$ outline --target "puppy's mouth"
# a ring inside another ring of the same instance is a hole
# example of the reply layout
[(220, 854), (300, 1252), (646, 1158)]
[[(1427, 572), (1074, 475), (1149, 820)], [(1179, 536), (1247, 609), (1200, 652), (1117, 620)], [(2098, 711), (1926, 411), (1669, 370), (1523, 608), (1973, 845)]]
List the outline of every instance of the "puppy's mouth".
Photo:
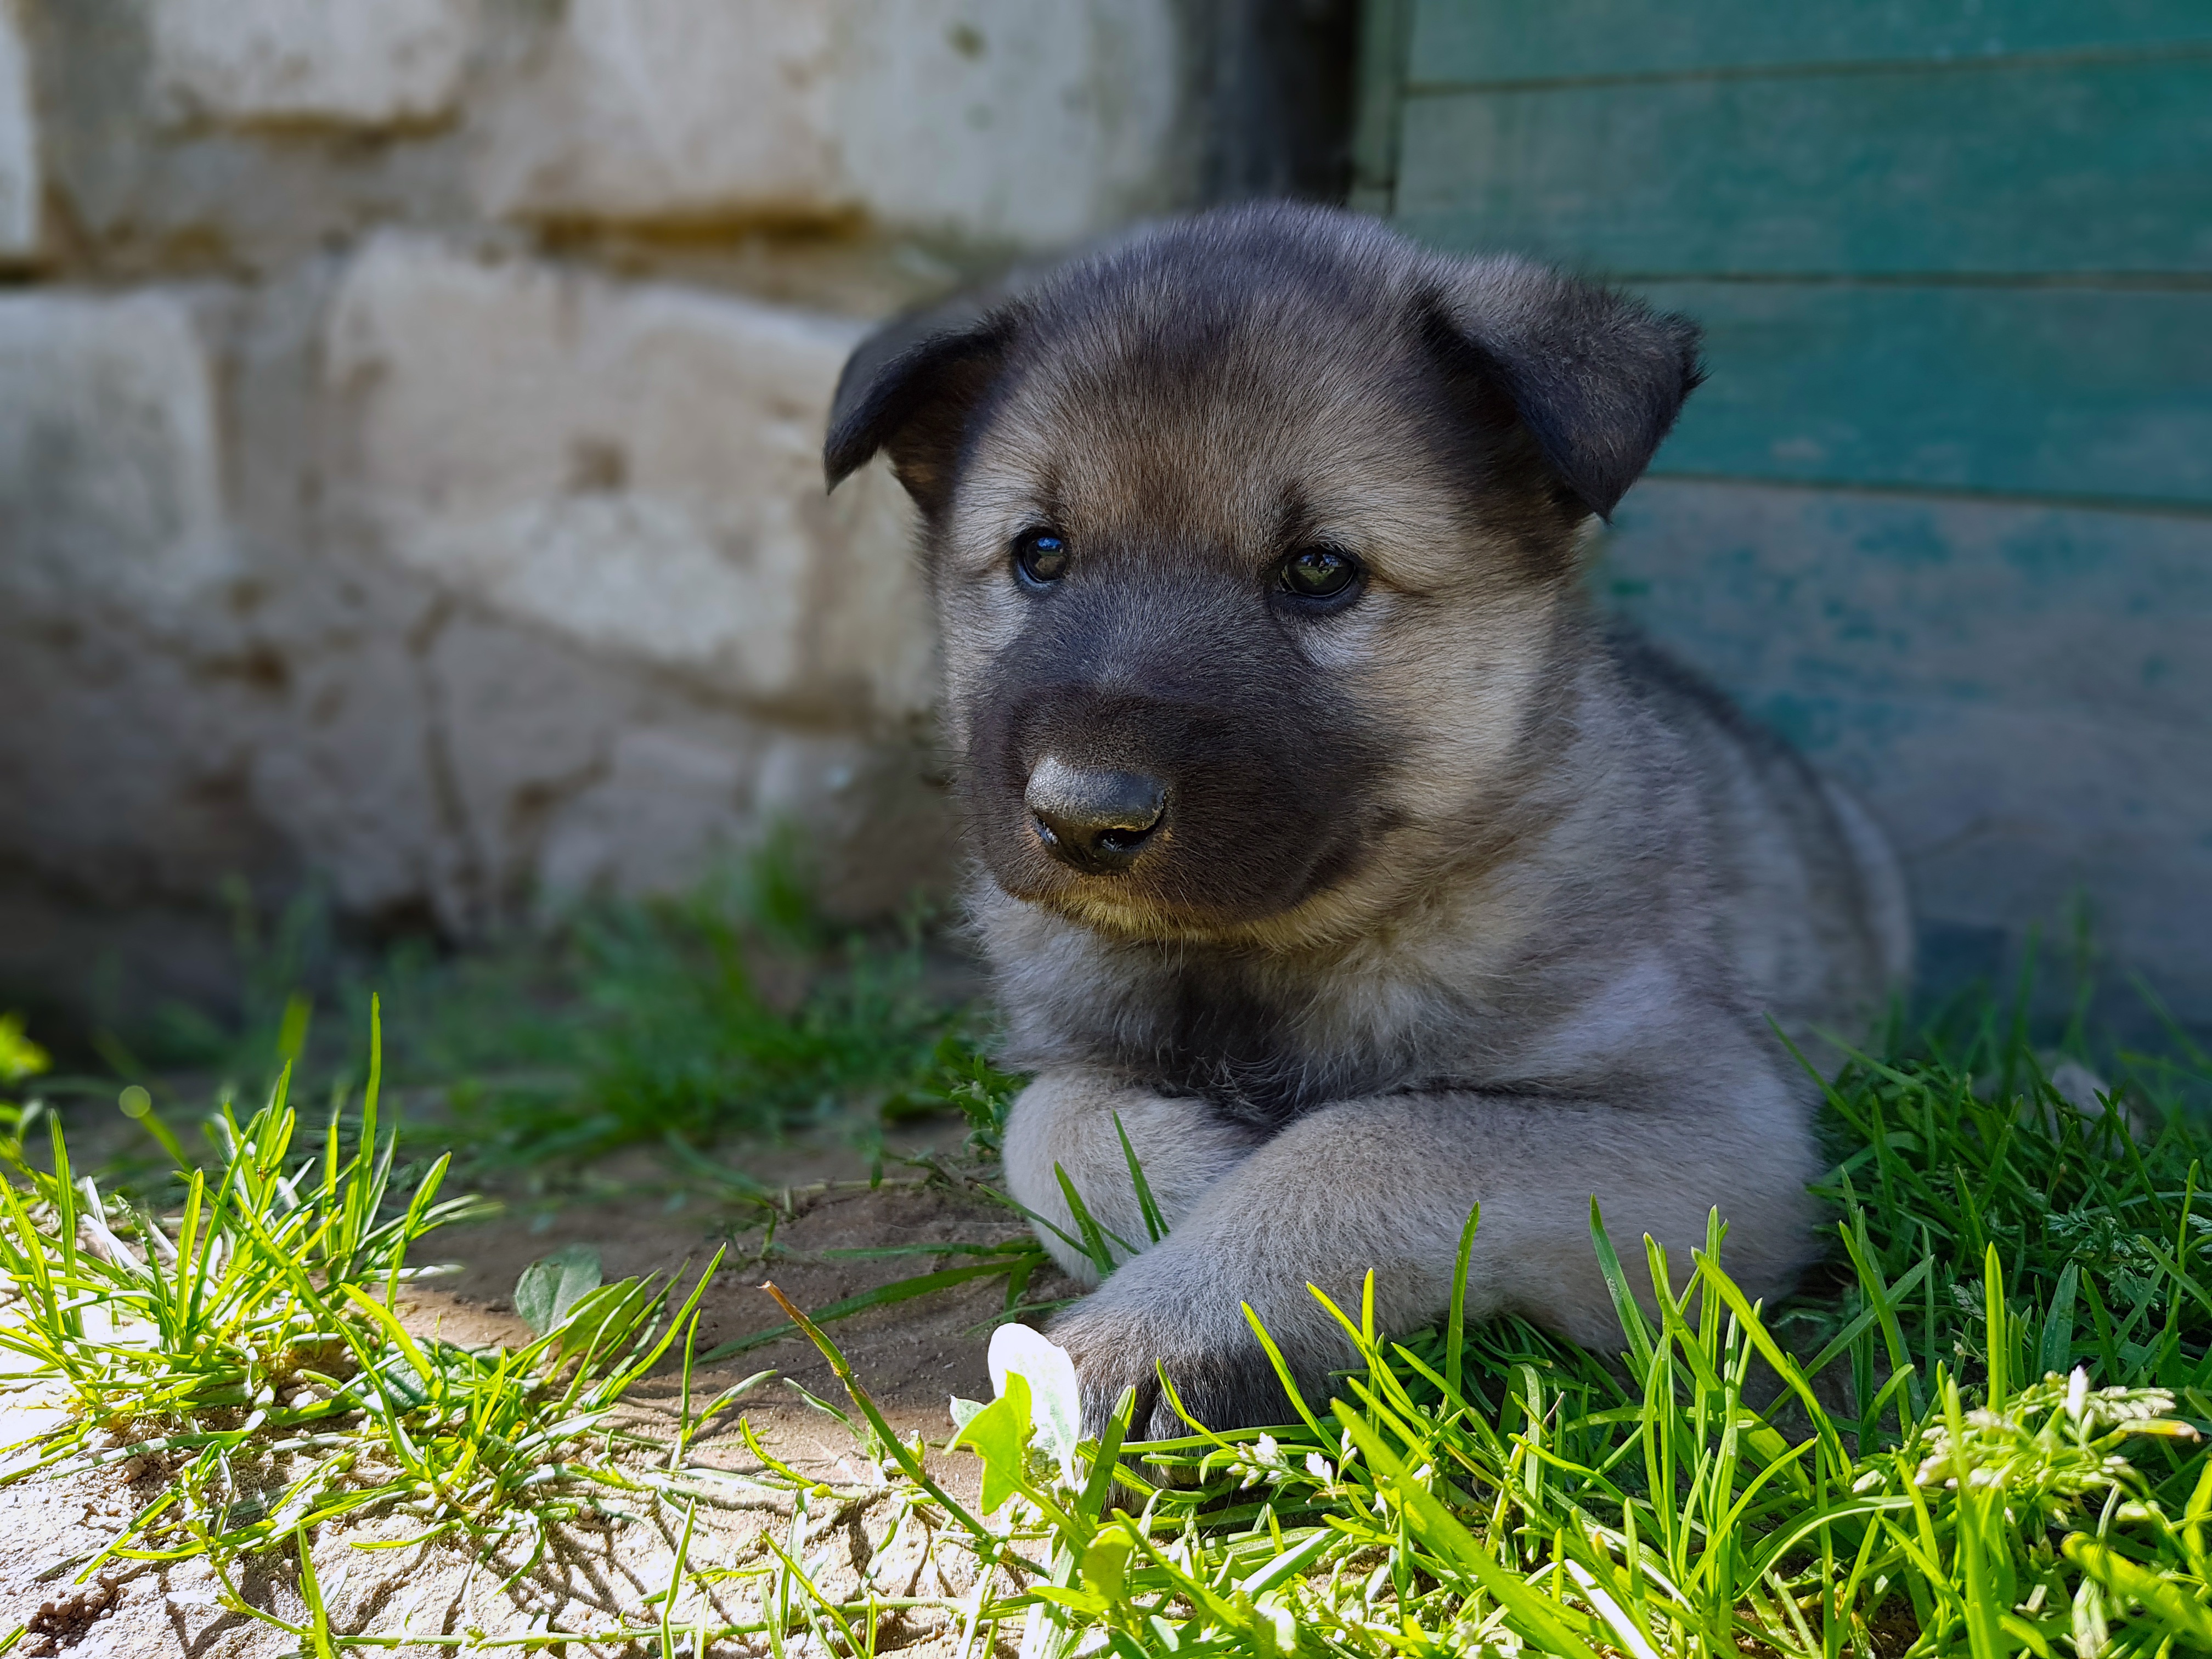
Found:
[(1243, 937), (1250, 928), (1296, 910), (1354, 873), (1362, 836), (1340, 817), (1308, 826), (1290, 815), (1219, 822), (1142, 773), (1121, 772), (1079, 779), (1039, 767), (1019, 798), (971, 824), (994, 880), (1009, 896), (1115, 936), (1157, 940), (1218, 941)]

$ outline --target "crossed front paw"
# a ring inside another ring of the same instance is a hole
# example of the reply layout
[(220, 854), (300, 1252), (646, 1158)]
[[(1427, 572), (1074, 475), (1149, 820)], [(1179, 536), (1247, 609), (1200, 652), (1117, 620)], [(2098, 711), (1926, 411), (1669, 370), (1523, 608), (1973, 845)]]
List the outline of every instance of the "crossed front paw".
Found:
[[(1189, 1415), (1215, 1431), (1295, 1421), (1297, 1414), (1267, 1355), (1237, 1307), (1176, 1303), (1117, 1291), (1121, 1275), (1054, 1322), (1048, 1334), (1074, 1360), (1082, 1404), (1084, 1434), (1100, 1435), (1125, 1389), (1134, 1389), (1136, 1401), (1127, 1438), (1132, 1441), (1178, 1438), (1194, 1432), (1176, 1408), (1176, 1399)], [(1302, 1388), (1325, 1382), (1328, 1363), (1296, 1364)], [(1173, 1396), (1160, 1383), (1163, 1371), (1173, 1388)]]

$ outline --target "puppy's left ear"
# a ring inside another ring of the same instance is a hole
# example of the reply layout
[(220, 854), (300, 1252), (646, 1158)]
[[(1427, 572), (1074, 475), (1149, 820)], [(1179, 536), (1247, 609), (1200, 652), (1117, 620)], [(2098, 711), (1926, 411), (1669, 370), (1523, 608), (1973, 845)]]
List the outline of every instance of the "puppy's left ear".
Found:
[(1495, 258), (1467, 262), (1427, 297), (1422, 324), (1432, 346), (1462, 372), (1476, 373), (1504, 391), (1560, 483), (1579, 505), (1604, 520), (1647, 466), (1688, 395), (1705, 378), (1698, 357), (1701, 329), (1689, 317), (1658, 312), (1637, 299), (1519, 259)]
[(940, 324), (933, 331), (896, 321), (861, 343), (845, 366), (836, 393), (823, 453), (826, 482), (831, 489), (880, 450), (889, 453), (899, 479), (927, 517), (936, 518), (950, 499), (970, 418), (997, 379), (1012, 331), (1011, 316), (1002, 311), (968, 320), (963, 326), (941, 327), (941, 316), (925, 319)]

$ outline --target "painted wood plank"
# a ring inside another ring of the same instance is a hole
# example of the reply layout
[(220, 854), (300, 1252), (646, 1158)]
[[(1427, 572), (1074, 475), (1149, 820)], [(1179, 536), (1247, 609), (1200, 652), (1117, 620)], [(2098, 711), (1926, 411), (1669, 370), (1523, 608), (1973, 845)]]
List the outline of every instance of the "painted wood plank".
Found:
[(1867, 798), (1901, 847), (1922, 918), (1954, 939), (2057, 923), (2077, 891), (2089, 897), (2101, 941), (2118, 960), (2142, 969), (2178, 1006), (2212, 1017), (2212, 518), (1652, 479), (1632, 490), (1600, 547), (1594, 580), (1598, 593)]
[(2212, 54), (2168, 60), (1645, 83), (1415, 96), (1406, 100), (1395, 207), (1401, 224), (1422, 238), (1451, 247), (1514, 247), (1599, 269), (1650, 273), (1888, 273), (2212, 272)]
[(1418, 0), (1413, 25), (1413, 76), (1416, 84), (1476, 83), (1762, 67), (1917, 61), (1940, 63), (2015, 54), (2091, 52), (2212, 41), (2212, 9), (2199, 0)]
[(1790, 283), (1667, 283), (1642, 287), (1655, 304), (1695, 316), (1705, 325), (1710, 380), (1691, 399), (1654, 468), (1664, 473), (1912, 486), (2046, 496), (2212, 503), (2212, 291), (2135, 292), (2071, 289), (1869, 286)]

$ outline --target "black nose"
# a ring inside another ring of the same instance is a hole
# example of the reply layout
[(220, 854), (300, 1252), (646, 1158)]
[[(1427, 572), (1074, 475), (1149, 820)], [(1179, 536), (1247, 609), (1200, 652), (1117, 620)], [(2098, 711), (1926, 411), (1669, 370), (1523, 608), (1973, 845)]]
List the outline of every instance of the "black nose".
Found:
[(1040, 838), (1054, 857), (1077, 868), (1096, 873), (1127, 869), (1159, 823), (1166, 805), (1166, 789), (1156, 778), (1130, 771), (1079, 769), (1049, 755), (1036, 763), (1029, 778), (1024, 797)]

